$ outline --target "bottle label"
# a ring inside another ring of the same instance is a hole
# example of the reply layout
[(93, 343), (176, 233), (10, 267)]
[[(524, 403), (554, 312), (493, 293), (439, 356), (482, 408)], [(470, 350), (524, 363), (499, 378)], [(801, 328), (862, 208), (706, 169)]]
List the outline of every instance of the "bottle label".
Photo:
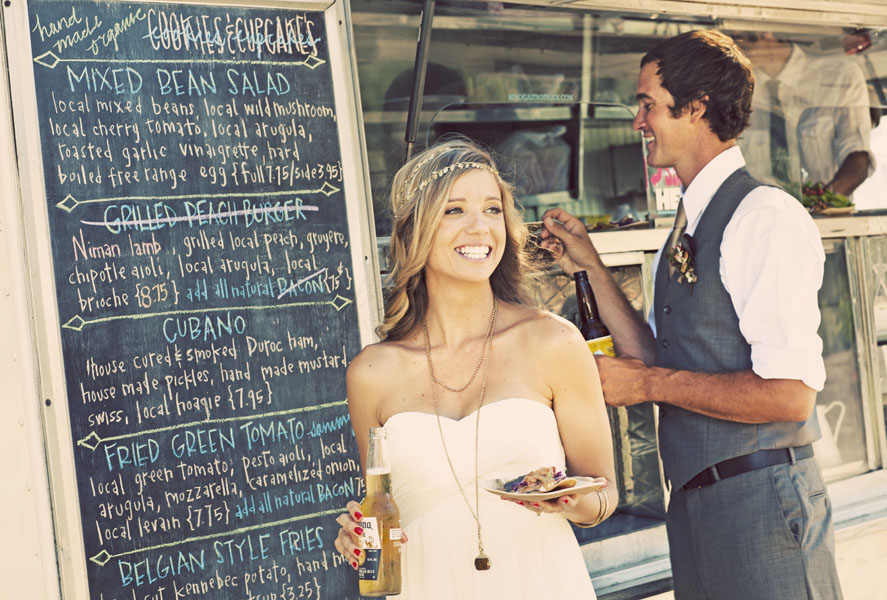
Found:
[(402, 538), (402, 528), (391, 528), (389, 533), (391, 541), (400, 541)]
[(588, 346), (594, 355), (605, 355), (615, 357), (615, 353), (612, 336), (604, 336), (587, 341)]
[(379, 566), (382, 546), (381, 541), (381, 533), (379, 528), (378, 519), (375, 517), (364, 517), (359, 523), (363, 530), (361, 535), (359, 544), (362, 549), (365, 556), (365, 562), (359, 567), (358, 574), (359, 580), (377, 581), (379, 577)]

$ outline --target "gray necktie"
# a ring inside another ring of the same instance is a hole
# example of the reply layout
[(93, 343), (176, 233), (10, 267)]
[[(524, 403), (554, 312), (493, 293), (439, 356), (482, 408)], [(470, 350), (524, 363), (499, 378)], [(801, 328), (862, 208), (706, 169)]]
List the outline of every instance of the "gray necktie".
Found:
[(769, 125), (771, 169), (774, 176), (780, 183), (786, 183), (790, 181), (789, 157), (786, 125), (782, 103), (779, 94), (780, 84), (778, 80), (772, 79), (766, 82), (766, 89), (769, 95), (770, 105)]
[[(685, 231), (687, 226), (687, 218), (683, 202), (683, 198), (681, 198), (676, 213), (673, 228), (669, 236), (665, 249), (666, 255), (665, 257), (667, 261), (673, 249)], [(668, 265), (670, 279), (677, 268), (669, 260)]]

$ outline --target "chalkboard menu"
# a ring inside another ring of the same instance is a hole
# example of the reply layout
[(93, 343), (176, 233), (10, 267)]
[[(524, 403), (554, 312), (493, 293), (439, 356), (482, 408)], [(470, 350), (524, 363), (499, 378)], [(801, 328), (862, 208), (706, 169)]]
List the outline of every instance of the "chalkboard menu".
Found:
[(356, 578), (332, 546), (337, 530), (334, 518), (348, 499), (363, 497), (363, 482), (345, 399), (344, 368), (360, 347), (341, 147), (350, 141), (340, 139), (326, 18), (319, 11), (155, 3), (31, 0), (28, 4), (37, 108), (68, 407), (90, 598), (105, 600), (155, 598), (330, 599), (357, 598)]

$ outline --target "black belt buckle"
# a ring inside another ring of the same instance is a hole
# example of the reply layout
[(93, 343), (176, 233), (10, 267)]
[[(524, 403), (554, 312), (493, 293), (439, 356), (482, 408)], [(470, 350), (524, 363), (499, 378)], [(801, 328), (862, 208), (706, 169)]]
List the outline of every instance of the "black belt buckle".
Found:
[(717, 465), (715, 465), (705, 469), (689, 480), (681, 489), (681, 491), (703, 487), (713, 484), (721, 480), (720, 475), (717, 470)]

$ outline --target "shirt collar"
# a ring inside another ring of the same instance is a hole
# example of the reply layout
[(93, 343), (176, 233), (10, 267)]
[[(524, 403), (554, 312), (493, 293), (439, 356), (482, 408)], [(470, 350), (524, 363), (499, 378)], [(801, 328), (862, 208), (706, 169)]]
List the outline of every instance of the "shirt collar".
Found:
[(726, 179), (738, 169), (745, 166), (745, 160), (738, 144), (723, 151), (705, 165), (685, 190), (683, 194), (684, 209), (688, 220), (688, 233), (692, 233), (695, 229), (699, 218), (715, 193)]
[(805, 71), (806, 55), (800, 46), (793, 44), (791, 53), (778, 77), (783, 83), (795, 84)]

